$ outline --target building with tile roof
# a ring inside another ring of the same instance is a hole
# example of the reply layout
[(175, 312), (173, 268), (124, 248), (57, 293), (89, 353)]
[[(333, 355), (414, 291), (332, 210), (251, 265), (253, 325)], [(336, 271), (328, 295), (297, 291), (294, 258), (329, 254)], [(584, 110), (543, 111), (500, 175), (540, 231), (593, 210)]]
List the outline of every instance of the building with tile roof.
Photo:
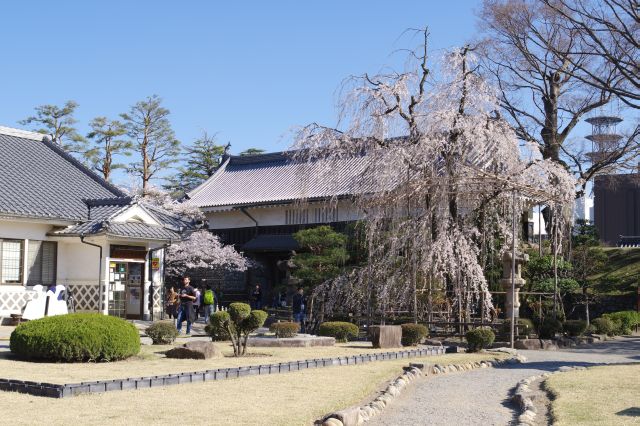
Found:
[(326, 180), (322, 177), (320, 161), (301, 164), (293, 160), (288, 152), (277, 152), (264, 154), (226, 157), (217, 172), (205, 182), (187, 194), (186, 202), (200, 208), (207, 218), (209, 228), (225, 243), (235, 245), (237, 249), (263, 266), (224, 281), (224, 294), (235, 293), (240, 297), (256, 284), (260, 284), (266, 295), (265, 302), (271, 303), (275, 292), (279, 292), (288, 274), (277, 266), (280, 261), (289, 259), (293, 251), (299, 248), (292, 235), (299, 230), (326, 224), (342, 232), (359, 217), (351, 196), (364, 189), (359, 179), (367, 165), (365, 156), (346, 159), (331, 170), (341, 179)]
[(160, 313), (162, 308), (160, 291), (163, 283), (163, 252), (167, 245), (181, 239), (181, 235), (191, 224), (159, 208), (138, 202), (87, 168), (73, 157), (52, 143), (42, 134), (0, 126), (0, 318), (20, 313), (38, 286), (64, 285), (77, 311), (97, 311), (130, 318), (150, 318)]

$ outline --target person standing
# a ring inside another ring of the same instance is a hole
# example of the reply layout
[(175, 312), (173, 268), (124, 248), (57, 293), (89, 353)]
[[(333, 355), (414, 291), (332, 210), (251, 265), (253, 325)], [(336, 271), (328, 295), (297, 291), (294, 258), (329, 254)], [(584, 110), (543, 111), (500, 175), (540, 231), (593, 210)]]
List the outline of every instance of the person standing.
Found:
[(190, 278), (187, 276), (183, 278), (183, 286), (179, 293), (180, 307), (177, 323), (177, 329), (180, 334), (183, 321), (187, 320), (186, 334), (190, 336), (191, 326), (194, 321), (194, 312), (193, 303), (197, 297), (194, 289), (190, 284)]
[(178, 294), (173, 286), (171, 286), (166, 296), (165, 305), (167, 313), (170, 319), (177, 319), (177, 308)]
[(202, 294), (200, 288), (198, 287), (199, 288), (195, 288), (195, 297), (196, 297), (193, 303), (193, 306), (195, 318), (194, 322), (197, 322), (200, 316), (201, 300)]
[(256, 284), (251, 296), (252, 305), (252, 309), (262, 309), (262, 293), (261, 288), (259, 284)]
[(212, 289), (208, 286), (204, 292), (202, 300), (204, 311), (204, 322), (208, 324), (210, 316), (214, 313), (215, 309), (214, 310), (215, 302), (215, 296)]
[(301, 332), (304, 332), (305, 306), (304, 288), (299, 287), (297, 293), (293, 296), (292, 305), (292, 309), (294, 321), (300, 323)]

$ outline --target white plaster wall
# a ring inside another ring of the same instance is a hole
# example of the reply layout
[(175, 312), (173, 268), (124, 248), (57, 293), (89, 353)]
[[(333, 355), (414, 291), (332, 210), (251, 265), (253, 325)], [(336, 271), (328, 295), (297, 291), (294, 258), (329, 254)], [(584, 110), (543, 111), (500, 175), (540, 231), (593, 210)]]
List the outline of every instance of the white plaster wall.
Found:
[(119, 222), (123, 223), (128, 221), (135, 216), (140, 218), (144, 223), (155, 225), (160, 225), (148, 212), (141, 207), (137, 205), (135, 205), (121, 213), (121, 214), (113, 218), (113, 222)]
[[(69, 241), (62, 240), (58, 240), (58, 260), (57, 279), (60, 284), (85, 284), (94, 283), (98, 282), (100, 251), (97, 247), (81, 243), (79, 238), (70, 238)], [(109, 254), (108, 245), (105, 240), (101, 241), (90, 240), (103, 247), (103, 261)]]
[[(209, 224), (209, 228), (214, 229), (221, 229), (251, 227), (255, 226), (254, 222), (242, 212), (238, 210), (232, 210), (228, 211), (209, 211), (205, 213)], [(259, 226), (271, 226), (286, 225), (286, 218), (285, 214), (286, 210), (301, 208), (293, 205), (247, 208), (246, 211), (257, 221)], [(359, 216), (356, 207), (350, 202), (342, 201), (338, 203), (338, 221), (350, 221), (357, 220)], [(309, 223), (313, 223), (313, 209), (322, 206), (318, 204), (310, 204), (304, 208), (309, 208)]]
[(52, 229), (52, 225), (46, 224), (22, 221), (8, 221), (0, 219), (0, 238), (30, 239), (39, 240), (46, 240), (49, 238), (45, 235)]

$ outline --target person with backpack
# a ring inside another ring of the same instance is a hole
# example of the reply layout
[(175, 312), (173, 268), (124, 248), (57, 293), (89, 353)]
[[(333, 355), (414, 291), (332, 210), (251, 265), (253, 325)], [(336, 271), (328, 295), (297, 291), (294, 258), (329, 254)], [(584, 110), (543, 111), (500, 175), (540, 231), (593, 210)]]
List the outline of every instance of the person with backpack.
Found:
[(204, 322), (208, 324), (210, 316), (215, 312), (215, 297), (213, 291), (208, 285), (203, 295), (204, 318)]

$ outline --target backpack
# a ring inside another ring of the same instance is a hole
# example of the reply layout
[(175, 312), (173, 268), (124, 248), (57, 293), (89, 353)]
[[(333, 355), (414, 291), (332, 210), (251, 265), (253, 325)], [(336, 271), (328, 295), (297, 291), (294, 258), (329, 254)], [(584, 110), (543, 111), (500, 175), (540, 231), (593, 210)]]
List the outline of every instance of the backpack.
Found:
[(206, 305), (212, 305), (214, 302), (214, 295), (212, 290), (206, 290), (204, 293), (203, 303)]

